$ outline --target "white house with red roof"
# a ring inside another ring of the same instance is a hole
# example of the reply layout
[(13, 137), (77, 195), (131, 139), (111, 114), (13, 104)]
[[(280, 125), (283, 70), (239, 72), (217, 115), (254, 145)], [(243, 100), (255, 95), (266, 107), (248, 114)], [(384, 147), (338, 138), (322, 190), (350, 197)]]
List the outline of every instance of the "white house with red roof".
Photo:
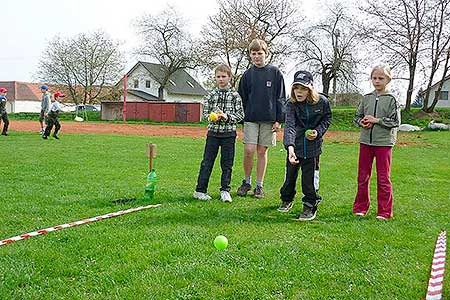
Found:
[(40, 112), (42, 94), (39, 88), (42, 84), (36, 83), (30, 83), (15, 81), (0, 81), (0, 87), (4, 87), (8, 90), (7, 94), (7, 98), (6, 107), (8, 113), (31, 112)]

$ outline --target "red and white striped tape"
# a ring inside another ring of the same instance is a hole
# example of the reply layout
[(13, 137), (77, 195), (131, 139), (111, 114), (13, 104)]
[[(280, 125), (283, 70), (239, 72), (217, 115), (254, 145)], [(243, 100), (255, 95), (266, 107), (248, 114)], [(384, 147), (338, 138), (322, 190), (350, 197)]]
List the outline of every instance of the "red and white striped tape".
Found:
[(140, 206), (140, 207), (123, 210), (116, 212), (94, 217), (87, 219), (69, 223), (47, 228), (24, 234), (10, 238), (6, 239), (0, 241), (0, 246), (18, 241), (24, 239), (36, 236), (41, 235), (54, 231), (60, 230), (66, 228), (73, 227), (93, 222), (110, 218), (130, 213), (135, 212), (146, 209), (160, 206), (162, 204), (156, 204), (154, 205)]
[(438, 300), (442, 299), (442, 295), (444, 274), (445, 269), (446, 247), (446, 232), (442, 231), (437, 239), (436, 246), (433, 258), (431, 271), (426, 298), (426, 300)]

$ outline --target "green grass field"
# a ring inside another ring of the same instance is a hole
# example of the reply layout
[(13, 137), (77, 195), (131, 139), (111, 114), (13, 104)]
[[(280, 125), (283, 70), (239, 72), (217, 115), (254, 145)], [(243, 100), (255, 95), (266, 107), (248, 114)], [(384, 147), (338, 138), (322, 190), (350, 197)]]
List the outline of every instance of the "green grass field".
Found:
[[(346, 132), (343, 139), (336, 138), (325, 143), (321, 163), (321, 194), (324, 198), (315, 221), (303, 224), (293, 221), (301, 209), (299, 198), (290, 214), (278, 214), (279, 189), (283, 181), (285, 153), (280, 145), (270, 151), (265, 184), (266, 198), (262, 200), (234, 196), (242, 177), (242, 144), (238, 142), (232, 183), (234, 200), (230, 205), (219, 201), (201, 202), (192, 199), (205, 139), (100, 135), (61, 135), (61, 140), (42, 140), (38, 134), (11, 132), (10, 137), (0, 137), (1, 173), (0, 206), (0, 239), (98, 215), (147, 204), (142, 200), (148, 163), (145, 154), (145, 144), (150, 141), (158, 145), (156, 168), (159, 178), (156, 201), (163, 206), (0, 246), (0, 299), (326, 299), (424, 299), (436, 238), (442, 228), (450, 235), (450, 132), (404, 133), (400, 135), (400, 145), (394, 148), (392, 173), (395, 218), (384, 223), (376, 220), (376, 177), (372, 178), (372, 209), (367, 217), (359, 218), (350, 214), (355, 193), (358, 155), (357, 132)], [(209, 193), (218, 200), (220, 171), (216, 163), (210, 184)], [(227, 236), (230, 244), (225, 251), (217, 251), (212, 244), (214, 237), (220, 234)], [(111, 203), (113, 199), (138, 197), (136, 202), (120, 205)], [(450, 282), (447, 270), (444, 286), (444, 299), (450, 297)]]

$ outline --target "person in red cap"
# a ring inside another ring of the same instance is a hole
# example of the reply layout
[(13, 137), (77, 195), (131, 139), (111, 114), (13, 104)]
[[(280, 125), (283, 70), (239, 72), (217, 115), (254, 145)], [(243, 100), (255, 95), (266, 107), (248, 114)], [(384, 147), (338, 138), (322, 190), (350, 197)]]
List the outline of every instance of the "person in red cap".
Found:
[(6, 103), (7, 99), (6, 97), (7, 93), (7, 89), (2, 87), (1, 89), (0, 87), (0, 118), (3, 122), (4, 126), (3, 125), (3, 130), (1, 134), (2, 135), (7, 136), (8, 134), (7, 132), (9, 124), (9, 120), (8, 115), (6, 109)]
[(43, 139), (47, 139), (50, 134), (53, 127), (55, 125), (55, 129), (53, 135), (54, 139), (59, 139), (58, 135), (57, 135), (61, 127), (59, 120), (59, 113), (61, 110), (58, 100), (66, 96), (61, 92), (57, 92), (53, 94), (53, 100), (50, 106), (49, 112), (44, 114), (47, 121), (47, 125), (44, 132), (42, 137)]

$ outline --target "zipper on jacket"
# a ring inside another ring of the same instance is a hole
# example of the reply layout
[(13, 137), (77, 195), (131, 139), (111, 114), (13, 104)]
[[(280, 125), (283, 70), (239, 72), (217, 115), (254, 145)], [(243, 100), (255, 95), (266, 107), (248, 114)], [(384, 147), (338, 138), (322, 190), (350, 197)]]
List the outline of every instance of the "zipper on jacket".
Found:
[[(373, 116), (376, 118), (377, 105), (378, 103), (379, 98), (377, 97), (376, 96), (374, 110)], [(373, 125), (372, 125), (370, 133), (370, 144), (372, 144), (372, 137), (373, 129)]]
[[(306, 113), (306, 126), (305, 133), (308, 128), (309, 126), (309, 112), (308, 105), (309, 104), (305, 103)], [(306, 134), (304, 134), (304, 159), (306, 159), (307, 152), (306, 149)]]

